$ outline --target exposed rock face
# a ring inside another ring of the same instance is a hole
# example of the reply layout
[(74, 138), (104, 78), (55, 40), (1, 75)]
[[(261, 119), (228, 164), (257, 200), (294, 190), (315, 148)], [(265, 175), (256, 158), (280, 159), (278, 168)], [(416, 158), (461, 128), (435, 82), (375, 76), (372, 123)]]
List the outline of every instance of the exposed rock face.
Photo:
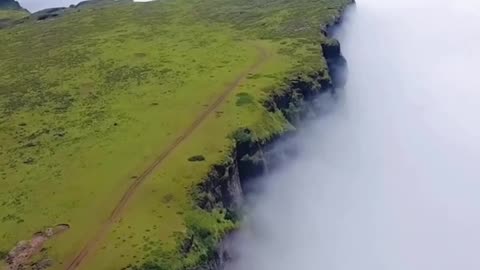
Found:
[[(229, 161), (222, 165), (215, 166), (205, 181), (200, 185), (200, 189), (211, 194), (209, 203), (204, 200), (198, 204), (205, 209), (211, 209), (215, 206), (222, 206), (230, 210), (238, 209), (238, 205), (242, 203), (243, 190), (248, 189), (249, 182), (260, 176), (264, 175), (275, 163), (275, 153), (273, 157), (269, 146), (276, 140), (275, 138), (268, 142), (261, 143), (253, 140), (249, 129), (240, 130), (235, 134), (236, 146)], [(324, 54), (329, 67), (329, 74), (324, 74), (320, 72), (297, 78), (291, 81), (289, 87), (279, 95), (272, 96), (270, 100), (264, 104), (270, 112), (280, 111), (290, 123), (294, 125), (300, 121), (319, 110), (313, 102), (318, 95), (326, 93), (333, 94), (335, 87), (341, 87), (345, 81), (337, 79), (334, 72), (340, 73), (345, 67), (346, 62), (341, 53), (340, 44), (334, 39), (324, 46)]]
[(0, 10), (24, 10), (18, 2), (14, 0), (0, 0)]
[(31, 17), (37, 20), (44, 20), (54, 18), (63, 15), (67, 10), (68, 9), (64, 7), (60, 7), (58, 8), (50, 8), (39, 11), (35, 13), (33, 13)]
[(199, 186), (200, 192), (197, 196), (197, 202), (200, 207), (207, 210), (211, 210), (214, 208), (222, 208), (227, 209), (227, 211), (235, 212), (239, 210), (243, 200), (243, 192), (239, 174), (238, 163), (236, 159), (232, 158), (224, 164), (215, 166), (210, 173), (205, 181), (202, 182)]
[(341, 54), (340, 44), (339, 44), (338, 40), (331, 40), (328, 42), (323, 44), (322, 47), (324, 56), (327, 61), (328, 66), (333, 85), (340, 88), (344, 86), (346, 82), (346, 78), (345, 74), (346, 74), (347, 63), (345, 59)]
[(62, 16), (69, 13), (78, 11), (84, 8), (99, 8), (107, 6), (113, 4), (121, 2), (132, 2), (132, 0), (88, 0), (86, 1), (80, 1), (77, 5), (73, 5), (73, 4), (68, 7), (57, 7), (44, 9), (39, 11), (32, 14), (31, 18), (36, 20), (41, 21), (49, 19), (53, 19)]

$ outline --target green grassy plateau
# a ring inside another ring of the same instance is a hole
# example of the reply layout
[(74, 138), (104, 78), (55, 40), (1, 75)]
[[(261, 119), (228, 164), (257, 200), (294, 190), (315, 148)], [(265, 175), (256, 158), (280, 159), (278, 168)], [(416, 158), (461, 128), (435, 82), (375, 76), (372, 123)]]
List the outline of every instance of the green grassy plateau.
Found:
[[(206, 212), (195, 207), (190, 190), (206, 176), (213, 164), (219, 164), (229, 156), (234, 142), (229, 135), (241, 127), (249, 127), (258, 139), (266, 139), (289, 128), (281, 113), (268, 113), (261, 103), (275, 91), (281, 91), (289, 77), (327, 69), (320, 45), (326, 38), (319, 30), (337, 16), (348, 0), (161, 0), (147, 3), (102, 1), (101, 5), (89, 5), (69, 10), (56, 18), (39, 21), (32, 19), (0, 30), (0, 254), (7, 252), (20, 240), (28, 240), (37, 231), (59, 224), (69, 224), (71, 229), (47, 242), (45, 250), (36, 257), (47, 256), (54, 261), (53, 269), (64, 269), (87, 242), (96, 234), (128, 187), (223, 91), (240, 79), (238, 87), (152, 174), (140, 187), (123, 212), (121, 220), (115, 224), (80, 268), (85, 269), (120, 269), (129, 265), (152, 269), (184, 269), (198, 264), (207, 258), (210, 248), (216, 244), (223, 233), (235, 226), (221, 211)], [(179, 250), (179, 243), (189, 231), (205, 236), (195, 251), (184, 255)], [(205, 156), (205, 161), (192, 162), (187, 159), (200, 155)]]

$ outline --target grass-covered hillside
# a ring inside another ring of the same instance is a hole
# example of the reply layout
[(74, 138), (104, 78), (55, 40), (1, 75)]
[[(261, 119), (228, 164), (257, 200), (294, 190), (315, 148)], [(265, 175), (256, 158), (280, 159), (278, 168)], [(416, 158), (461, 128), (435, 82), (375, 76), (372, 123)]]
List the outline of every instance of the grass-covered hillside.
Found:
[[(230, 135), (240, 128), (248, 127), (257, 139), (266, 139), (288, 128), (283, 115), (266, 111), (263, 102), (276, 91), (280, 91), (289, 77), (326, 70), (326, 63), (319, 45), (327, 39), (320, 30), (337, 16), (348, 0), (162, 0), (145, 3), (106, 0), (69, 9), (56, 16), (39, 19), (34, 17), (0, 31), (0, 256), (7, 257), (7, 253), (21, 240), (30, 240), (35, 233), (59, 224), (68, 224), (70, 229), (47, 240), (25, 263), (45, 263), (47, 257), (53, 269), (65, 269), (86, 244), (89, 252), (78, 268), (90, 270), (105, 269), (117, 270), (129, 265), (143, 267), (147, 261), (153, 269), (185, 269), (206, 259), (210, 248), (216, 244), (223, 233), (234, 226), (220, 209), (209, 212), (196, 208), (191, 188), (204, 179), (213, 164), (220, 164), (229, 157), (233, 142)], [(184, 253), (179, 245), (192, 231), (203, 236), (196, 249)], [(141, 182), (115, 215), (119, 221), (108, 224), (113, 211), (127, 191), (141, 177)]]
[(28, 11), (22, 8), (18, 2), (14, 0), (0, 0), (0, 28), (1, 28), (10, 24), (16, 21), (26, 17), (30, 14)]
[(19, 1), (11, 0), (0, 0), (0, 9), (5, 10), (19, 10), (23, 9), (19, 3), (17, 2)]

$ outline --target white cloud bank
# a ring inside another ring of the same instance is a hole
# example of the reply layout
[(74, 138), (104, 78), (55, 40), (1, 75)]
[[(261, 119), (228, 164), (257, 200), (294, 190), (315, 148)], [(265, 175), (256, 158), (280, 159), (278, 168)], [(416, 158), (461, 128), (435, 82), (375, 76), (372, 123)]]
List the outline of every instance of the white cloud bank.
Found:
[(349, 81), (340, 102), (333, 113), (310, 124), (297, 139), (301, 149), (299, 157), (287, 168), (266, 179), (264, 192), (256, 200), (250, 216), (237, 241), (238, 259), (228, 270), (453, 270), (480, 270), (480, 118), (480, 1), (468, 0), (358, 0), (357, 7), (349, 15), (339, 36), (349, 65)]

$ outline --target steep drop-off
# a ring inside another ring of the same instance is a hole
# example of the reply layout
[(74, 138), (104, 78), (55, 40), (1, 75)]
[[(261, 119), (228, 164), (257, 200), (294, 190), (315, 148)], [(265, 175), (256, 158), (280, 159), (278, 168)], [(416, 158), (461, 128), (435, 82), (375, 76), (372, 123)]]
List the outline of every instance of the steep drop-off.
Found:
[[(222, 209), (226, 212), (225, 217), (239, 224), (242, 218), (242, 204), (245, 200), (245, 195), (258, 178), (268, 173), (269, 169), (273, 168), (283, 161), (279, 161), (278, 154), (273, 143), (287, 134), (280, 134), (270, 140), (262, 141), (255, 140), (250, 129), (240, 129), (233, 136), (236, 142), (230, 158), (223, 164), (215, 165), (205, 180), (198, 185), (199, 192), (194, 192), (198, 206), (207, 211), (211, 211), (215, 209)], [(339, 42), (334, 39), (330, 39), (322, 45), (323, 54), (328, 64), (328, 71), (326, 75), (321, 72), (301, 76), (289, 82), (289, 86), (281, 91), (282, 94), (274, 95), (264, 104), (271, 113), (279, 111), (294, 126), (308, 117), (316, 114), (322, 108), (313, 101), (321, 95), (326, 94), (333, 97), (336, 89), (343, 87), (346, 79), (345, 75), (346, 61), (342, 55)], [(231, 258), (230, 247), (236, 243), (229, 235), (234, 231), (230, 231), (223, 238), (203, 265), (199, 266), (194, 270), (222, 270)], [(190, 236), (184, 242), (184, 252), (190, 252), (196, 245), (200, 246), (202, 236), (191, 232)], [(332, 26), (336, 25), (342, 21), (340, 16)]]

